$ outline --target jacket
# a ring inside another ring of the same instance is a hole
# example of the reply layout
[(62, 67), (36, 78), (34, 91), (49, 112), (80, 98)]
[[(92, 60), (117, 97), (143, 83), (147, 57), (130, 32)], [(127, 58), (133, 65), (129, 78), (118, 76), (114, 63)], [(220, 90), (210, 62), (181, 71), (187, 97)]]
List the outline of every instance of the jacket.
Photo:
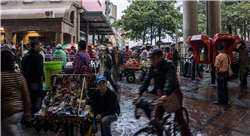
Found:
[(36, 50), (34, 49), (30, 49), (26, 54), (23, 59), (21, 67), (21, 71), (25, 78), (26, 78), (27, 82), (36, 83), (40, 83), (40, 77), (44, 76), (43, 75), (43, 58), (41, 54)]
[(163, 92), (160, 92), (164, 95), (168, 95), (167, 96), (171, 94), (174, 90), (175, 89), (179, 88), (178, 81), (177, 83), (175, 82), (179, 80), (177, 80), (175, 67), (172, 61), (168, 60), (163, 60), (156, 66), (151, 67), (148, 74), (145, 78), (142, 85), (139, 89), (139, 93), (140, 95), (144, 93), (147, 89), (150, 83), (150, 81), (153, 77), (155, 79), (155, 83), (156, 81), (159, 85), (159, 89)]
[(102, 95), (101, 94), (99, 90), (100, 89), (95, 90), (92, 95), (93, 100), (93, 104), (94, 114), (96, 117), (99, 113), (102, 117), (102, 118), (108, 115), (111, 115), (117, 113), (118, 116), (120, 113), (120, 107), (118, 101), (117, 96), (114, 91), (107, 87), (107, 91)]
[[(118, 66), (119, 66), (124, 64), (122, 55), (119, 51), (118, 53)], [(113, 66), (116, 66), (115, 54), (112, 52), (109, 54), (112, 56)]]

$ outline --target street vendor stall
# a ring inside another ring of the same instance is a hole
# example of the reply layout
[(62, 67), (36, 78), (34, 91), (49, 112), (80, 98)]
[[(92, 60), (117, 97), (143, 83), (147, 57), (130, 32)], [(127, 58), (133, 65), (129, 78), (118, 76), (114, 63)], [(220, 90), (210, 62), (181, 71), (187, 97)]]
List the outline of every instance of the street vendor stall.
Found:
[(77, 135), (80, 133), (81, 136), (85, 135), (94, 134), (97, 130), (94, 118), (90, 110), (92, 108), (88, 105), (88, 89), (87, 85), (88, 83), (87, 79), (87, 75), (69, 74), (61, 74), (56, 75), (51, 75), (51, 90), (47, 94), (42, 103), (42, 108), (37, 114), (36, 112), (34, 119), (37, 121), (34, 123), (36, 131), (40, 132), (42, 128), (46, 132), (51, 132), (55, 133), (62, 132), (66, 135)]

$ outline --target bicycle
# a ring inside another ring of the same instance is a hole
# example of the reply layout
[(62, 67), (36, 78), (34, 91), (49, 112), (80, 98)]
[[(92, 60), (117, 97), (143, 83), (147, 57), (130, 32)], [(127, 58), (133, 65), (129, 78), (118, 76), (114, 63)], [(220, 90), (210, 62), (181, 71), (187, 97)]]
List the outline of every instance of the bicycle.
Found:
[[(172, 113), (167, 113), (167, 115), (163, 116), (163, 117), (160, 122), (164, 129), (165, 135), (170, 136), (174, 135), (173, 136), (177, 135), (181, 130), (182, 128), (174, 118), (174, 114)], [(138, 119), (139, 119), (140, 115), (138, 115), (138, 109), (142, 109), (146, 114), (146, 115), (150, 121), (151, 117), (151, 114), (156, 104), (155, 102), (156, 98), (154, 98), (155, 96), (152, 97), (152, 95), (150, 96), (148, 96), (140, 98), (135, 104), (136, 105), (135, 112), (135, 118)], [(143, 136), (151, 134), (156, 134), (156, 132), (155, 125), (153, 120), (152, 120), (146, 124), (148, 124), (148, 126), (141, 128), (133, 135), (136, 136), (143, 135)], [(187, 111), (185, 107), (183, 107), (184, 117), (185, 120), (188, 125), (189, 125), (189, 116)]]

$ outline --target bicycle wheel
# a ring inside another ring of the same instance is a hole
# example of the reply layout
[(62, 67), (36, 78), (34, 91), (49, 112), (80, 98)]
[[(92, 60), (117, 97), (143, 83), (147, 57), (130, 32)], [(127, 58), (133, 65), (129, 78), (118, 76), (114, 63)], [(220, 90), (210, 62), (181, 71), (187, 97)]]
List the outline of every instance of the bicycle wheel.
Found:
[(143, 127), (145, 128), (142, 128), (135, 133), (134, 136), (144, 136), (155, 132), (155, 130), (154, 129), (150, 127), (151, 128), (147, 127)]

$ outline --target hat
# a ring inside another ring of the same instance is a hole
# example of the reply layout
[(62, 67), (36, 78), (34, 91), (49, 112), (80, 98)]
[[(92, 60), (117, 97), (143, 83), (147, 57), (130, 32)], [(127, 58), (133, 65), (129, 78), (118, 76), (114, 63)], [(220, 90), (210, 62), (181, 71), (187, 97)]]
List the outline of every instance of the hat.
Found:
[(96, 82), (97, 84), (101, 81), (105, 81), (106, 82), (107, 81), (105, 76), (101, 75), (96, 78)]
[(158, 48), (154, 49), (153, 49), (148, 57), (148, 58), (152, 58), (157, 55), (162, 56), (163, 56), (163, 50)]
[(92, 48), (92, 46), (90, 45), (88, 45), (86, 46)]
[(50, 48), (50, 45), (47, 45), (46, 48)]
[(58, 49), (63, 47), (62, 46), (61, 44), (57, 44), (56, 48)]

